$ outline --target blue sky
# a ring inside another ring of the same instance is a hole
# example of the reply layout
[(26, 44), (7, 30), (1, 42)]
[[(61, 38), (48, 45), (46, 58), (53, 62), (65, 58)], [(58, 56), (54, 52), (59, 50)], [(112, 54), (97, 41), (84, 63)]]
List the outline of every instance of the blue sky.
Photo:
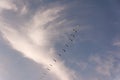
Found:
[[(119, 36), (120, 32), (120, 1), (116, 0), (58, 0), (1, 0), (0, 3), (0, 80), (89, 80), (119, 80), (120, 78), (120, 38)], [(75, 38), (71, 36), (72, 33), (75, 37)], [(77, 30), (76, 33), (73, 29)]]

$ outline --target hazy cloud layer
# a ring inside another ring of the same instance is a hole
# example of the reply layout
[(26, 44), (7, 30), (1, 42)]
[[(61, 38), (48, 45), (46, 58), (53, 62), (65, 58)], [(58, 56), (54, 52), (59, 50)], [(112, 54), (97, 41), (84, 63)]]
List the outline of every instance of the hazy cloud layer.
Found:
[[(7, 24), (11, 22), (4, 22), (7, 20), (3, 17), (1, 17), (0, 28), (1, 33), (4, 38), (12, 48), (20, 52), (23, 56), (32, 60), (39, 64), (44, 65), (42, 66), (46, 69), (49, 68), (51, 73), (57, 76), (59, 80), (72, 80), (74, 76), (73, 77), (73, 72), (63, 64), (65, 63), (55, 56), (57, 56), (56, 52), (54, 48), (54, 43), (56, 42), (56, 38), (63, 35), (60, 35), (62, 31), (63, 33), (70, 30), (65, 28), (60, 30), (59, 25), (61, 25), (67, 21), (65, 20), (59, 20), (60, 16), (61, 17), (59, 13), (64, 9), (64, 7), (58, 6), (51, 6), (48, 8), (49, 7), (44, 7), (40, 10), (36, 11), (34, 15), (33, 13), (31, 20), (25, 21), (27, 22), (21, 25), (15, 26), (11, 24)], [(14, 12), (18, 12), (13, 10), (16, 9), (18, 9), (19, 12), (19, 8), (17, 5), (13, 7), (12, 6), (11, 4), (15, 5), (12, 2), (8, 1), (5, 2), (3, 2), (3, 3), (8, 6), (1, 6), (2, 9), (9, 9)], [(29, 13), (29, 12), (25, 5), (21, 8), (20, 13), (20, 17), (21, 16), (25, 14)], [(19, 14), (17, 15), (18, 17), (19, 15)], [(56, 62), (54, 60), (55, 58)], [(52, 67), (50, 65), (51, 63)], [(15, 22), (18, 23), (20, 22)], [(63, 31), (61, 30), (65, 30)]]

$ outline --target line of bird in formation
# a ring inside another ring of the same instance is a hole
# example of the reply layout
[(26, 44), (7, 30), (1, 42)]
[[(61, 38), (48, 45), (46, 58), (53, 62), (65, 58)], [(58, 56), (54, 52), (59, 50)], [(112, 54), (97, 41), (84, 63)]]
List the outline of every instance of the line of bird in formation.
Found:
[[(73, 42), (77, 37), (77, 35), (75, 34), (79, 33), (80, 29), (80, 28), (79, 24), (77, 27), (73, 28), (72, 33), (68, 35), (71, 36), (67, 39), (70, 41), (67, 41), (73, 43)], [(64, 44), (64, 45), (66, 48), (65, 50), (65, 48), (61, 49), (63, 53), (57, 53), (59, 54), (56, 54), (60, 57), (62, 57), (63, 54), (64, 53), (68, 52), (67, 51), (67, 47), (68, 48), (71, 46), (68, 44)], [(47, 73), (43, 73), (43, 77), (42, 75), (41, 78), (39, 79), (42, 79), (46, 77), (44, 76), (48, 74)], [(58, 61), (55, 59), (53, 59), (54, 63), (56, 63)], [(45, 68), (49, 71), (51, 71), (51, 69), (49, 68)], [(53, 65), (51, 64), (48, 65), (51, 67), (53, 67)]]

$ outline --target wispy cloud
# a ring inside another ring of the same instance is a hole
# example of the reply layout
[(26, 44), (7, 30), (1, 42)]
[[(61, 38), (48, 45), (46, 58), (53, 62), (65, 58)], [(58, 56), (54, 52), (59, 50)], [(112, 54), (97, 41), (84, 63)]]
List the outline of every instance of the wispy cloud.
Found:
[[(64, 24), (64, 20), (60, 20), (56, 25), (56, 20), (60, 17), (59, 12), (61, 12), (64, 8), (65, 7), (55, 6), (53, 7), (48, 8), (44, 8), (41, 10), (36, 12), (34, 16), (33, 16), (31, 20), (24, 24), (23, 23), (24, 27), (19, 25), (20, 26), (19, 29), (14, 27), (14, 25), (7, 24), (7, 23), (1, 20), (0, 25), (0, 30), (4, 38), (12, 48), (20, 52), (23, 56), (32, 60), (39, 64), (42, 64), (44, 68), (49, 68), (51, 73), (55, 75), (60, 79), (58, 80), (72, 80), (73, 78), (73, 73), (70, 69), (65, 66), (63, 61), (62, 61), (57, 57), (56, 52), (53, 46), (55, 38), (56, 38), (60, 35), (61, 31), (60, 33), (58, 26), (60, 26), (63, 22)], [(25, 6), (22, 10), (22, 13), (26, 13), (26, 9)], [(11, 6), (9, 7), (4, 6), (4, 7), (9, 8), (11, 8)], [(53, 62), (55, 61), (52, 59), (54, 59), (58, 62)], [(53, 65), (51, 68), (50, 64)], [(49, 25), (50, 23), (50, 27)]]
[(9, 9), (17, 10), (16, 5), (13, 4), (13, 2), (12, 4), (10, 0), (1, 0), (0, 3), (0, 11), (4, 9), (11, 10)]
[[(106, 55), (108, 56), (104, 55), (97, 55), (90, 57), (90, 61), (91, 61), (96, 64), (95, 68), (96, 72), (104, 76), (104, 77), (108, 77), (113, 78), (113, 76), (118, 75), (117, 74), (116, 69), (118, 72), (119, 68), (118, 61), (119, 63), (118, 59), (117, 59), (115, 54), (112, 55), (108, 54)], [(113, 57), (113, 55), (114, 55), (114, 56)], [(114, 74), (115, 75), (113, 75), (113, 74)]]
[[(6, 76), (10, 75), (8, 73), (8, 67), (7, 69), (9, 62), (9, 61), (5, 56), (1, 55), (0, 54), (0, 62), (1, 60), (0, 65), (0, 79), (6, 79), (5, 75)], [(1, 54), (1, 51), (0, 53)]]
[(111, 76), (111, 71), (110, 71), (113, 66), (113, 64), (111, 63), (114, 63), (109, 60), (105, 60), (98, 56), (93, 56), (95, 57), (91, 57), (91, 60), (95, 62), (97, 64), (96, 71), (101, 74), (105, 76)]
[(117, 39), (113, 41), (113, 46), (115, 46), (120, 47), (120, 39)]

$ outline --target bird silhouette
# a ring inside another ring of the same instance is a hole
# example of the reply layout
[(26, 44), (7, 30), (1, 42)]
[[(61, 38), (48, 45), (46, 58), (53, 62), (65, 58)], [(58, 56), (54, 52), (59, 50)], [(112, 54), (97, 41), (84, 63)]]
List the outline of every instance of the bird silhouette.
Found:
[(67, 52), (65, 51), (67, 50), (63, 49), (62, 48), (63, 52)]
[(69, 47), (68, 44), (65, 44), (66, 47)]
[(61, 54), (57, 54), (60, 56), (61, 56)]
[(54, 62), (56, 62), (56, 59), (53, 59)]

